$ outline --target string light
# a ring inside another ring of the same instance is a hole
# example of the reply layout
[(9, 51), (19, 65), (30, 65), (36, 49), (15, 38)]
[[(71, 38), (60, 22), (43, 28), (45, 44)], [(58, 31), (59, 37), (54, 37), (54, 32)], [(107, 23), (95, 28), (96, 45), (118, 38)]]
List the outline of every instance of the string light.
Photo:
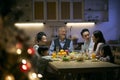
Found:
[(22, 64), (20, 64), (20, 69), (22, 72), (26, 72), (30, 70), (31, 66), (31, 63), (30, 62), (25, 60), (24, 58), (22, 61)]
[(25, 64), (28, 62), (24, 59), (22, 59), (22, 63)]
[[(28, 78), (31, 80), (41, 80), (38, 78), (41, 78), (37, 76), (39, 75), (34, 72), (29, 72), (28, 74)], [(41, 74), (41, 76), (42, 76), (42, 75)]]
[(17, 49), (16, 53), (19, 54), (23, 53), (22, 52), (22, 50), (21, 49)]
[(24, 71), (27, 70), (27, 66), (24, 64), (23, 63), (22, 68)]
[(28, 48), (27, 52), (29, 52), (27, 53), (33, 55), (35, 52), (33, 48)]
[(17, 48), (21, 49), (23, 47), (21, 43), (17, 43), (16, 45), (16, 49)]
[(32, 73), (32, 77), (35, 78), (37, 78), (37, 74), (36, 73)]
[(12, 75), (6, 75), (4, 80), (15, 80), (14, 76)]
[(41, 78), (43, 77), (42, 74), (38, 74), (38, 77)]

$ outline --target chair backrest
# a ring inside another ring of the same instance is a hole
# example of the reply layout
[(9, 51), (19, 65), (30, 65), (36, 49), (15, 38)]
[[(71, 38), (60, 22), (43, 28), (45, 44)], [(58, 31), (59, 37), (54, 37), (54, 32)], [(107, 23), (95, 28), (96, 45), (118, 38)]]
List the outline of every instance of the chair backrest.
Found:
[[(116, 45), (118, 46), (113, 45), (115, 46), (111, 46), (112, 51), (114, 56), (114, 63), (120, 65), (120, 44)], [(120, 70), (117, 70), (116, 73), (116, 80), (120, 80), (120, 75), (119, 77), (120, 71)]]
[(120, 52), (115, 52), (115, 53), (114, 57), (115, 55), (114, 61), (116, 64), (120, 64)]

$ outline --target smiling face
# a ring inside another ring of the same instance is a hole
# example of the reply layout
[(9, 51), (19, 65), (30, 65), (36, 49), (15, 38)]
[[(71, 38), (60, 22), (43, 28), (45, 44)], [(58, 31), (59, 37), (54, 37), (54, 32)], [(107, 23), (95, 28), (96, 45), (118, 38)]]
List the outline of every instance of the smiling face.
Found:
[(62, 28), (59, 28), (59, 37), (62, 41), (63, 40), (66, 38), (66, 34), (67, 32), (65, 28), (64, 27), (60, 27)]
[(47, 42), (47, 38), (44, 34), (39, 42), (39, 45), (45, 45)]
[(85, 39), (87, 41), (89, 41), (90, 37), (90, 33), (87, 31), (85, 31), (85, 33), (84, 31), (82, 35), (83, 39)]
[(47, 37), (44, 35), (43, 34), (41, 41), (42, 42), (47, 42)]
[(101, 31), (99, 30), (97, 30), (93, 32), (92, 36), (93, 42), (97, 43), (102, 42), (100, 43), (105, 43), (105, 40), (103, 35)]
[(97, 43), (98, 42), (100, 38), (99, 37), (95, 37), (93, 34), (92, 37), (93, 42)]

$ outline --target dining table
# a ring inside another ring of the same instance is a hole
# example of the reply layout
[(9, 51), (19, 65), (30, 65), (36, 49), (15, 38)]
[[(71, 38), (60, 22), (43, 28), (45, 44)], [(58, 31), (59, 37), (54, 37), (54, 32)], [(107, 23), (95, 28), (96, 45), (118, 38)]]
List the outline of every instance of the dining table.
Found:
[[(76, 74), (74, 75), (78, 74), (76, 75), (80, 74), (89, 73), (95, 72), (94, 73), (98, 72), (99, 74), (99, 72), (108, 73), (106, 72), (110, 73), (108, 72), (117, 70), (119, 73), (120, 69), (120, 65), (111, 63), (109, 62), (104, 62), (97, 60), (86, 60), (82, 61), (72, 60), (67, 61), (59, 60), (55, 60), (54, 62), (54, 60), (51, 62), (49, 62), (49, 66), (55, 71), (59, 78), (59, 80), (66, 80), (65, 77), (66, 74)], [(119, 76), (116, 77), (119, 78)], [(72, 79), (75, 80), (77, 79)]]

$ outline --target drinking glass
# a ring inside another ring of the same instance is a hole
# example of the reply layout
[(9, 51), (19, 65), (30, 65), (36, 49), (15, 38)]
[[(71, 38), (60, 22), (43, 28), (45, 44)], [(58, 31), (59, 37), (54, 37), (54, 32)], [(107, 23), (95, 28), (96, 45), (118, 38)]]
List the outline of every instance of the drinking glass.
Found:
[(96, 57), (96, 56), (95, 52), (92, 52), (91, 57), (93, 59), (97, 58)]
[(59, 51), (59, 46), (56, 46), (56, 53), (60, 52)]

